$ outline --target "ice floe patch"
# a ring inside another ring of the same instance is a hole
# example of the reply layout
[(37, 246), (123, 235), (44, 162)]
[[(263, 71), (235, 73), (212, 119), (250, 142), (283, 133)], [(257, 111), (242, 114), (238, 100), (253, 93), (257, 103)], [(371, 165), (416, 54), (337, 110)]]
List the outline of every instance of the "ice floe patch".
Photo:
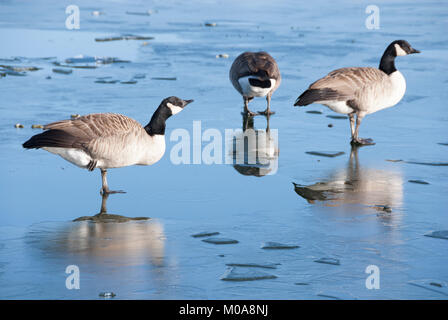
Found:
[(254, 269), (244, 269), (233, 267), (229, 267), (221, 278), (221, 280), (226, 281), (251, 281), (258, 280), (273, 279), (277, 278), (277, 276), (272, 274)]

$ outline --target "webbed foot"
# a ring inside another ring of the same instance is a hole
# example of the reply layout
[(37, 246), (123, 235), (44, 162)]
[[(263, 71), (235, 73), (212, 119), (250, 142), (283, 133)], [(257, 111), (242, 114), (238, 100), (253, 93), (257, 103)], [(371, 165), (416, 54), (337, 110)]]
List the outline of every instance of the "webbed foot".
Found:
[(376, 144), (372, 139), (368, 138), (352, 138), (351, 143), (352, 146), (359, 146), (374, 145)]

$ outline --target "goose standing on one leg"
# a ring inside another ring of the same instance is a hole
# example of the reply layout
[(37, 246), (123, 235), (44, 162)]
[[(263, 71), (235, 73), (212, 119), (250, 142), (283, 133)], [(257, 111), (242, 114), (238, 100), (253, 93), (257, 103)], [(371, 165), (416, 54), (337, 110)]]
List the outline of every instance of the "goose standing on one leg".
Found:
[[(322, 104), (339, 113), (348, 114), (350, 122), (351, 134), (351, 143), (355, 145), (370, 145), (375, 143), (370, 139), (363, 139), (358, 136), (359, 128), (363, 118), (368, 114), (396, 105), (402, 98), (406, 90), (406, 83), (404, 77), (395, 67), (395, 57), (421, 52), (411, 47), (411, 46), (406, 40), (396, 40), (391, 43), (384, 52), (380, 62), (379, 69), (370, 67), (359, 67), (343, 68), (332, 71), (326, 76), (311, 84), (308, 89), (298, 97), (294, 105), (297, 106), (304, 106), (314, 103)], [(356, 128), (355, 125), (355, 114), (356, 116)]]
[(52, 123), (44, 126), (44, 132), (33, 136), (22, 145), (26, 149), (41, 148), (52, 153), (59, 155), (66, 160), (80, 167), (92, 171), (96, 168), (101, 169), (102, 181), (102, 193), (107, 194), (119, 192), (109, 190), (107, 182), (107, 169), (135, 165), (152, 165), (161, 159), (165, 151), (165, 121), (171, 116), (183, 110), (183, 108), (194, 100), (185, 100), (175, 97), (170, 97), (163, 100), (153, 115), (149, 123), (144, 128), (136, 121), (123, 115), (110, 113), (91, 114), (72, 120), (65, 120)]
[(245, 113), (252, 116), (257, 114), (248, 110), (248, 103), (255, 97), (262, 97), (266, 96), (267, 104), (266, 110), (259, 113), (267, 115), (274, 113), (270, 111), (270, 105), (271, 97), (274, 92), (279, 86), (281, 82), (281, 77), (277, 63), (272, 56), (265, 52), (244, 52), (236, 58), (231, 67), (229, 74), (230, 80), (237, 91), (243, 96)]

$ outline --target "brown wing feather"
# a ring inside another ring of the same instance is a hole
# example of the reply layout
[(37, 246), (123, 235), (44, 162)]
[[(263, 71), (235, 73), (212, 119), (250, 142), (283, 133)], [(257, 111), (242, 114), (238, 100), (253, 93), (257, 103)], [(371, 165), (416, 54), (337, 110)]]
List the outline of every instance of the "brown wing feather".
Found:
[(73, 120), (64, 120), (48, 124), (44, 126), (44, 130), (52, 130), (56, 129), (63, 130), (76, 136), (85, 137), (89, 140), (95, 139), (100, 137), (111, 136), (127, 133), (137, 127), (141, 127), (140, 123), (130, 118), (123, 115), (111, 113), (100, 113), (96, 114), (91, 114), (83, 116)]
[(143, 129), (141, 125), (136, 121), (123, 115), (110, 113), (105, 113), (101, 114), (92, 114), (80, 117), (73, 120), (64, 120), (48, 124), (44, 126), (44, 132), (34, 136), (24, 144), (24, 148), (56, 147), (75, 148), (79, 148), (84, 150), (93, 156), (102, 148), (102, 142), (106, 142), (110, 139), (125, 139), (127, 136), (140, 134)]
[(345, 100), (354, 99), (359, 91), (364, 89), (367, 86), (373, 85), (379, 81), (383, 81), (387, 77), (385, 73), (378, 69), (369, 67), (353, 67), (349, 68), (343, 68), (332, 71), (326, 76), (318, 80), (310, 85), (309, 89), (331, 89), (338, 92), (338, 100)]
[(276, 80), (276, 84), (272, 91), (272, 92), (276, 90), (280, 84), (281, 80), (281, 77), (278, 66), (275, 60), (272, 56), (265, 52), (244, 52), (236, 58), (232, 65), (229, 73), (229, 77), (234, 87), (241, 93), (242, 93), (241, 87), (238, 81), (240, 78), (252, 75), (261, 77), (262, 78), (271, 78)]

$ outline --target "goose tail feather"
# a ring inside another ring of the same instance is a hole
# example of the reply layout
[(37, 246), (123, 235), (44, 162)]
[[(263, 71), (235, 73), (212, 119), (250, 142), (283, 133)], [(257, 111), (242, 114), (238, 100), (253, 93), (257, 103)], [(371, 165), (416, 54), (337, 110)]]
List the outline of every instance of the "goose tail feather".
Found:
[(337, 91), (330, 88), (324, 88), (322, 89), (309, 89), (302, 93), (296, 100), (294, 106), (304, 106), (308, 105), (317, 101), (336, 100), (340, 99), (340, 95)]
[(33, 136), (28, 140), (22, 144), (23, 148), (30, 149), (35, 149), (45, 147), (53, 147), (72, 148), (74, 145), (76, 139), (73, 136), (62, 130), (49, 130)]

